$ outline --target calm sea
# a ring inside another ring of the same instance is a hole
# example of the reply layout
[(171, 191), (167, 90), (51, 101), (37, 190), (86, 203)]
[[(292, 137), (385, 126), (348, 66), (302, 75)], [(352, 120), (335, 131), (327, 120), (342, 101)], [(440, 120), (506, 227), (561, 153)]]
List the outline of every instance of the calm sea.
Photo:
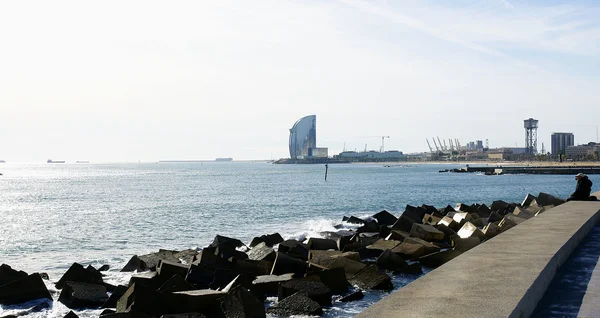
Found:
[[(329, 165), (328, 181), (324, 181), (325, 165), (276, 165), (265, 163), (217, 163), (87, 164), (0, 165), (0, 214), (2, 218), (0, 229), (0, 262), (28, 272), (47, 272), (55, 282), (73, 262), (96, 265), (109, 264), (112, 268), (107, 278), (111, 283), (127, 283), (128, 276), (117, 272), (133, 254), (143, 254), (163, 249), (182, 249), (202, 247), (209, 244), (216, 234), (235, 237), (249, 243), (253, 236), (279, 231), (286, 239), (319, 236), (319, 232), (334, 229), (344, 215), (367, 216), (385, 209), (399, 216), (407, 204), (414, 205), (428, 204), (440, 207), (459, 202), (489, 204), (494, 200), (521, 201), (527, 193), (545, 192), (565, 198), (575, 189), (574, 176), (534, 175), (485, 176), (478, 174), (437, 173), (441, 169), (460, 167), (445, 165), (401, 165), (388, 167), (376, 164)], [(350, 317), (386, 294), (372, 292), (364, 301), (333, 308), (326, 314), (331, 317)], [(36, 314), (40, 317), (61, 317), (69, 310), (57, 302), (49, 310)], [(22, 310), (22, 306), (0, 308), (0, 315)], [(394, 281), (399, 285), (408, 283), (415, 278), (405, 277)], [(97, 316), (100, 311), (83, 311), (80, 316)], [(600, 185), (600, 178), (591, 175), (592, 182)]]

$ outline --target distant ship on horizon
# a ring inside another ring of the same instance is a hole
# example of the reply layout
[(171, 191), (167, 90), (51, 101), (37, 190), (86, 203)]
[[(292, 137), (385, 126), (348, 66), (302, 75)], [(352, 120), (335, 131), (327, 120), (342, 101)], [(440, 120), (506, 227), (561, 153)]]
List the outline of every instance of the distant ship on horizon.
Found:
[(65, 161), (63, 160), (55, 160), (49, 159), (48, 158), (47, 163), (65, 163)]
[(0, 163), (6, 163), (6, 161), (4, 160), (0, 160)]
[(233, 161), (233, 158), (216, 158), (215, 161), (218, 162), (229, 162)]

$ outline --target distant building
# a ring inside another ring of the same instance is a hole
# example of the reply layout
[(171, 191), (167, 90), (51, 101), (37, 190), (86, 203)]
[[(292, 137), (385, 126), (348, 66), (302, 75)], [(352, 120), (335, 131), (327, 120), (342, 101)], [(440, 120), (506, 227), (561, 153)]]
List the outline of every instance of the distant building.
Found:
[(302, 159), (305, 157), (309, 156), (309, 149), (316, 148), (316, 115), (311, 115), (302, 118), (296, 122), (290, 130), (289, 143), (290, 159)]
[(387, 161), (385, 160), (394, 161), (399, 161), (407, 159), (401, 151), (393, 150), (382, 152), (372, 151), (360, 152), (352, 151), (348, 151), (342, 152), (335, 157), (341, 159), (345, 159), (353, 161)]
[(485, 148), (483, 146), (483, 141), (481, 140), (476, 140), (476, 149), (481, 149)]
[(566, 133), (556, 132), (551, 135), (551, 152), (553, 155), (566, 154), (567, 147), (574, 146), (574, 137), (573, 133)]
[(600, 144), (593, 142), (584, 145), (572, 146), (566, 147), (565, 153), (567, 158), (581, 160), (596, 159), (600, 151)]

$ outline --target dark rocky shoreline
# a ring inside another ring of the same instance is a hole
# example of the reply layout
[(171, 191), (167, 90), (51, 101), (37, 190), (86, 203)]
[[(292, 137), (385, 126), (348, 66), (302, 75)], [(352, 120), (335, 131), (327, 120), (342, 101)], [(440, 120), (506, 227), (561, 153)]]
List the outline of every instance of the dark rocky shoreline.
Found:
[[(304, 315), (320, 315), (335, 302), (355, 301), (363, 297), (363, 291), (374, 290), (391, 291), (394, 287), (390, 275), (419, 275), (423, 267), (435, 268), (520, 223), (564, 202), (548, 194), (541, 193), (537, 196), (528, 195), (522, 203), (495, 201), (489, 206), (482, 204), (448, 206), (440, 209), (426, 204), (419, 207), (408, 206), (399, 218), (384, 210), (365, 220), (354, 216), (344, 217), (342, 221), (357, 226), (356, 230), (340, 230), (321, 233), (324, 238), (310, 238), (305, 241), (285, 240), (277, 233), (255, 237), (248, 246), (237, 239), (217, 235), (211, 244), (199, 251), (193, 249), (181, 251), (163, 250), (154, 253), (132, 257), (121, 272), (134, 272), (127, 286), (114, 286), (103, 281), (103, 273), (108, 267), (95, 268), (74, 263), (54, 285), (60, 292), (57, 299), (51, 295), (43, 281), (49, 278), (42, 273), (29, 274), (16, 270), (5, 264), (0, 267), (0, 305), (12, 305), (38, 299), (57, 301), (76, 311), (86, 308), (104, 309), (100, 317), (252, 317)], [(267, 297), (277, 297), (278, 301), (266, 309), (265, 302)], [(46, 309), (50, 305), (46, 303), (30, 309), (27, 313)], [(64, 317), (78, 317), (73, 311)]]

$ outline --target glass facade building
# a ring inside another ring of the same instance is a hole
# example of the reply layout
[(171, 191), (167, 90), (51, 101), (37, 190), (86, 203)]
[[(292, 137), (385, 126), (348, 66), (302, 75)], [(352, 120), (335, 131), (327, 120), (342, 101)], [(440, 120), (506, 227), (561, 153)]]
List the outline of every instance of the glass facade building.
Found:
[(290, 130), (289, 144), (290, 159), (301, 159), (310, 155), (309, 150), (316, 147), (316, 115), (311, 115), (302, 118), (296, 122)]
[(566, 154), (567, 147), (574, 146), (574, 137), (573, 133), (564, 133), (559, 132), (551, 134), (551, 153), (554, 155), (562, 154)]

